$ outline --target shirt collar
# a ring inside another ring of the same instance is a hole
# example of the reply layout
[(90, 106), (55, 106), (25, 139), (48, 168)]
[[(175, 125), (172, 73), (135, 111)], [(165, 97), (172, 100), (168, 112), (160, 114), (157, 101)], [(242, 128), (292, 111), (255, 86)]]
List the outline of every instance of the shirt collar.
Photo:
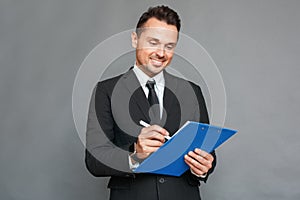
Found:
[(163, 71), (162, 71), (153, 77), (152, 78), (150, 77), (146, 74), (135, 64), (134, 65), (133, 71), (135, 72), (135, 73), (139, 81), (142, 86), (145, 86), (148, 80), (150, 80), (154, 79), (158, 87), (159, 86), (163, 86), (163, 88), (165, 83), (164, 76)]

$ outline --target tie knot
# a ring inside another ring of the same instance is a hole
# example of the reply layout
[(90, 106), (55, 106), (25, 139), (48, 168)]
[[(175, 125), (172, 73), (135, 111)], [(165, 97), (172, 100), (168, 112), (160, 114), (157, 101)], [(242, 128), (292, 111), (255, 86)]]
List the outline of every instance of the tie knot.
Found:
[(148, 80), (146, 84), (146, 86), (150, 91), (150, 89), (154, 89), (154, 87), (155, 83), (156, 85), (155, 80)]

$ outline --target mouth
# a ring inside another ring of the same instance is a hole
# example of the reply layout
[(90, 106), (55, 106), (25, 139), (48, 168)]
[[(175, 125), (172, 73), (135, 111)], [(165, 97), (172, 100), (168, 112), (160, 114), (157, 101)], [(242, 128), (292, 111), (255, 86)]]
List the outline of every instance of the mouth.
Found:
[(150, 58), (151, 64), (156, 67), (160, 67), (163, 66), (165, 60), (162, 60), (154, 58)]

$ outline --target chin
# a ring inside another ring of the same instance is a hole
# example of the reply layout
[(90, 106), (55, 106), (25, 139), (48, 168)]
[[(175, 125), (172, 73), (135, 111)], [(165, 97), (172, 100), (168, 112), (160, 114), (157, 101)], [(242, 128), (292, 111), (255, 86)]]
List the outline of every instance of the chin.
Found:
[(159, 67), (152, 66), (148, 68), (148, 70), (150, 73), (155, 75), (161, 72), (161, 70), (162, 72), (165, 67), (162, 67), (164, 66)]

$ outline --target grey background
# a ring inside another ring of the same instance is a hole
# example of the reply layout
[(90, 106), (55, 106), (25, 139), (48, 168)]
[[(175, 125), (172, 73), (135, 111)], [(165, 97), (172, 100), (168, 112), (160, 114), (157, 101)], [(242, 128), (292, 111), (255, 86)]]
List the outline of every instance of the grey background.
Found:
[(227, 116), (225, 125), (239, 129), (239, 134), (218, 151), (218, 165), (215, 172), (207, 184), (201, 186), (203, 199), (300, 199), (300, 169), (300, 159), (298, 153), (300, 149), (299, 121), (300, 109), (298, 103), (300, 99), (299, 81), (300, 29), (299, 23), (300, 15), (300, 2), (296, 0), (230, 0), (226, 1), (220, 0), (154, 1), (120, 0), (104, 1), (88, 0), (84, 1), (72, 0), (27, 0), (19, 1), (1, 0), (0, 5), (0, 131), (0, 200), (25, 199), (61, 200), (98, 199), (107, 199), (109, 193), (106, 188), (107, 178), (94, 178), (86, 170), (84, 164), (84, 148), (77, 134), (72, 117), (71, 98), (74, 79), (81, 63), (88, 53), (99, 43), (113, 34), (133, 28), (141, 14), (148, 6), (165, 3), (179, 12), (183, 22), (183, 31), (203, 45), (217, 64), (224, 80), (227, 94)]

